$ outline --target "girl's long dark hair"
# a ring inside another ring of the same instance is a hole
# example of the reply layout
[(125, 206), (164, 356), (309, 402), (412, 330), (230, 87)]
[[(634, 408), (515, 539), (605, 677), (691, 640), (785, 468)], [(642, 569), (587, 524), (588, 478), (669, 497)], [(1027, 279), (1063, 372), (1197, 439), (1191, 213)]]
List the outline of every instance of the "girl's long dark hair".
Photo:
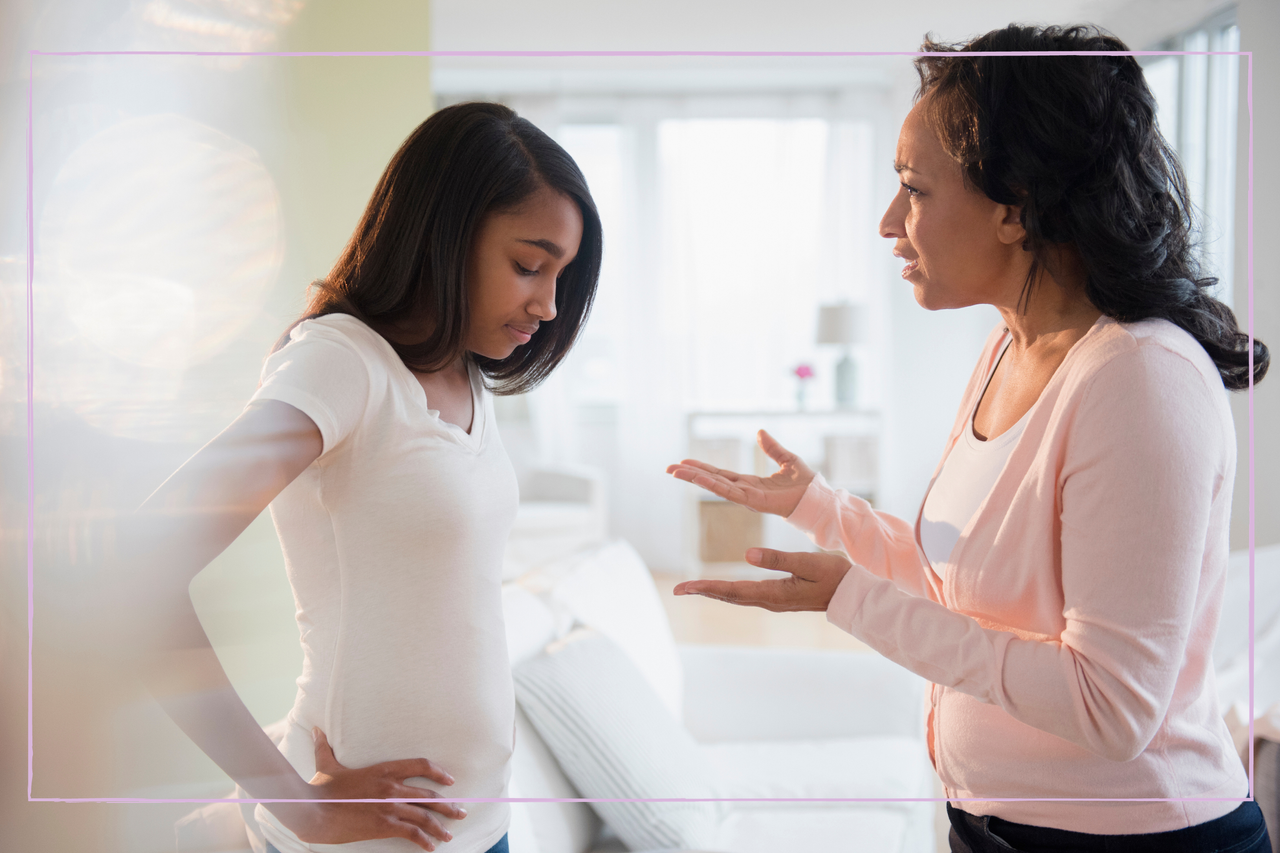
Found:
[[(1227, 388), (1237, 391), (1249, 387), (1249, 340), (1229, 307), (1209, 294), (1218, 279), (1203, 274), (1195, 257), (1193, 213), (1180, 163), (1156, 125), (1156, 103), (1133, 56), (983, 57), (985, 51), (1129, 51), (1122, 41), (1093, 26), (1037, 27), (1011, 25), (962, 44), (945, 44), (927, 38), (920, 50), (936, 54), (915, 59), (926, 120), (964, 172), (966, 181), (1000, 204), (1021, 205), (1027, 248), (1035, 257), (1022, 298), (1026, 301), (1052, 246), (1068, 243), (1077, 250), (1087, 275), (1086, 295), (1099, 311), (1122, 322), (1164, 317), (1190, 333), (1213, 359)], [(1269, 365), (1269, 349), (1254, 339), (1252, 382), (1261, 381)]]
[[(387, 166), (351, 238), (327, 277), (314, 283), (303, 316), (294, 323), (332, 313), (351, 313), (384, 336), (409, 368), (421, 372), (437, 371), (463, 355), (469, 315), (466, 266), (482, 222), (489, 213), (512, 210), (545, 185), (575, 201), (583, 217), (583, 232), (578, 252), (557, 281), (555, 321), (541, 323), (531, 340), (501, 361), (471, 354), (497, 394), (520, 394), (538, 385), (568, 353), (591, 309), (601, 265), (602, 236), (600, 219), (582, 173), (569, 155), (549, 136), (502, 104), (465, 102), (436, 112), (409, 135)], [(275, 346), (276, 350), (288, 342), (288, 330)]]

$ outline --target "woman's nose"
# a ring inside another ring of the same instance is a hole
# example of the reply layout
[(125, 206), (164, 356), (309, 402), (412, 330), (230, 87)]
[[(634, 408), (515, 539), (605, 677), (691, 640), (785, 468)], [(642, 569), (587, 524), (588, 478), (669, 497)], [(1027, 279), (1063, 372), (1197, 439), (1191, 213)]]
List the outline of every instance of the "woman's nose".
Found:
[(879, 224), (878, 231), (883, 238), (899, 239), (905, 237), (904, 219), (902, 202), (904, 195), (900, 190), (894, 197), (887, 208)]

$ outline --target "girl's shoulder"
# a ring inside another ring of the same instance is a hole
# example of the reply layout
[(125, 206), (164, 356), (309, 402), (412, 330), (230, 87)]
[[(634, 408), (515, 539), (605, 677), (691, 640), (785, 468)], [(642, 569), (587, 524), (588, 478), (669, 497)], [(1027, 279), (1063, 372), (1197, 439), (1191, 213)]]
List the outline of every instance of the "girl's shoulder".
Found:
[(303, 320), (296, 324), (290, 332), (288, 344), (298, 344), (304, 346), (315, 343), (329, 343), (338, 345), (347, 350), (364, 362), (373, 371), (387, 371), (389, 363), (401, 361), (391, 346), (381, 335), (359, 319), (349, 314), (333, 313)]

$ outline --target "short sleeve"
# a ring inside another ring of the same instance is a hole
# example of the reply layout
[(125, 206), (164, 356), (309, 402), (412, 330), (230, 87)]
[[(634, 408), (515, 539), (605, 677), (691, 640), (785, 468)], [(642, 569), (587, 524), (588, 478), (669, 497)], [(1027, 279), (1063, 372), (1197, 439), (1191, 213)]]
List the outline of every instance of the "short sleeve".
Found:
[(305, 413), (321, 431), (324, 455), (351, 434), (364, 417), (371, 386), (371, 370), (358, 345), (329, 316), (301, 322), (292, 332), (288, 343), (268, 357), (263, 367), (261, 385), (250, 400), (270, 399), (286, 403)]

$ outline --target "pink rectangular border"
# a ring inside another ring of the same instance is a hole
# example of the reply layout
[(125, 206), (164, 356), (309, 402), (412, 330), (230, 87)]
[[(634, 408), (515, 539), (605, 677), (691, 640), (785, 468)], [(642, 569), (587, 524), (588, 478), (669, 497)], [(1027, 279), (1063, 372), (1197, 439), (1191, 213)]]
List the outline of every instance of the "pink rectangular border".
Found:
[[(922, 56), (928, 53), (903, 51), (512, 51), (302, 51), (278, 52), (180, 51), (29, 51), (26, 220), (27, 224), (26, 328), (27, 334), (27, 546), (28, 637), (27, 802), (164, 803), (260, 803), (309, 801), (270, 799), (35, 798), (31, 796), (34, 775), (32, 673), (34, 606), (33, 587), (34, 545), (34, 318), (33, 295), (34, 269), (34, 161), (33, 142), (34, 56), (267, 56), (290, 57), (388, 56), (451, 57), (677, 57), (681, 56), (774, 57)], [(1248, 434), (1249, 698), (1249, 738), (1252, 743), (1254, 731), (1255, 489), (1255, 447), (1253, 365), (1254, 283), (1253, 199), (1254, 195), (1252, 67), (1252, 51), (1167, 51), (984, 52), (984, 56), (1119, 56), (1230, 55), (1246, 57), (1246, 101), (1248, 118), (1247, 259), (1247, 332), (1249, 340)], [(1025, 801), (1104, 802), (1172, 802), (1215, 801), (1244, 802), (1254, 799), (1254, 763), (1251, 749), (1248, 767), (1249, 795), (1244, 801), (1237, 798), (956, 798), (733, 798), (720, 799), (454, 798), (448, 802), (817, 802), (1021, 802)], [(387, 800), (331, 800), (326, 802), (383, 802)], [(420, 802), (424, 800), (390, 800), (394, 802)]]

